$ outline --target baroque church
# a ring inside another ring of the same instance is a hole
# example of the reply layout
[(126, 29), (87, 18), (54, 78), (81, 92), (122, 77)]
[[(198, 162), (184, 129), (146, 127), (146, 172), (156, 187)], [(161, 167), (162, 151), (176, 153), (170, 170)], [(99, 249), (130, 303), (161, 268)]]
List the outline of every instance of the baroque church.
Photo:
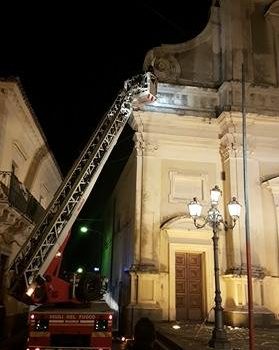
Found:
[[(223, 193), (218, 207), (225, 220), (230, 221), (226, 205), (234, 195), (242, 205), (242, 212), (233, 230), (226, 230), (220, 225), (218, 255), (219, 259), (222, 301), (225, 312), (226, 322), (235, 325), (245, 325), (247, 321), (247, 278), (243, 170), (242, 113), (244, 101), (247, 121), (247, 184), (249, 207), (254, 312), (256, 323), (265, 324), (279, 316), (279, 117), (279, 1), (265, 0), (213, 0), (209, 20), (204, 30), (192, 40), (180, 44), (164, 45), (151, 49), (145, 56), (144, 68), (152, 66), (159, 82), (157, 100), (134, 113), (129, 123), (134, 130), (134, 148), (113, 193), (105, 215), (106, 227), (104, 241), (103, 272), (110, 277), (113, 298), (118, 302), (120, 318), (125, 325), (132, 325), (141, 316), (148, 316), (155, 320), (212, 320), (214, 303), (214, 258), (211, 227), (196, 228), (186, 206), (195, 196), (203, 206), (205, 216), (210, 204), (210, 190), (217, 184)], [(246, 97), (243, 102), (243, 89)]]

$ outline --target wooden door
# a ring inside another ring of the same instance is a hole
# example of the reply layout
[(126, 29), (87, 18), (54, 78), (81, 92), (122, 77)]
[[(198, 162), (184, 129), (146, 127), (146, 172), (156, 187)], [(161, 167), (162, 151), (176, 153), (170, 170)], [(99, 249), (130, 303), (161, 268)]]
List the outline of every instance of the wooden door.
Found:
[(197, 321), (203, 319), (203, 294), (202, 267), (202, 254), (190, 253), (176, 253), (176, 260), (175, 264), (176, 272), (176, 320), (184, 320)]

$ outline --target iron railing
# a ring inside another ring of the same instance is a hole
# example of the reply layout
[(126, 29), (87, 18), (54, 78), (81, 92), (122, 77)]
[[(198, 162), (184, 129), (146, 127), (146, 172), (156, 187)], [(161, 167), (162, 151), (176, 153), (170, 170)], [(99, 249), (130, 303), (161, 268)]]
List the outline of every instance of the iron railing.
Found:
[(33, 222), (37, 223), (43, 215), (45, 210), (35, 198), (25, 187), (18, 179), (13, 172), (5, 171), (0, 171), (0, 201), (7, 200), (9, 205), (13, 207)]

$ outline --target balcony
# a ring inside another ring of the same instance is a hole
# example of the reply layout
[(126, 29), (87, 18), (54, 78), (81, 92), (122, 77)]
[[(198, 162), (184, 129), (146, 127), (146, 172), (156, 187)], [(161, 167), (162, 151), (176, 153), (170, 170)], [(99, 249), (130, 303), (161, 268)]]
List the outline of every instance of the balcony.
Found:
[(18, 211), (22, 215), (33, 223), (37, 223), (42, 216), (44, 212), (44, 208), (40, 204), (31, 194), (12, 172), (4, 171), (0, 171), (0, 203), (12, 207)]

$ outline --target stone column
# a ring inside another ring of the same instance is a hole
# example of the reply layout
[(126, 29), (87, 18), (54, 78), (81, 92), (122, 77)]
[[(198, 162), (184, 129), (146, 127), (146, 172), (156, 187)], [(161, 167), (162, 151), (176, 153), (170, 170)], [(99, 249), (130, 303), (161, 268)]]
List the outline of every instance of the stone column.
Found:
[(152, 140), (142, 131), (143, 127), (141, 124), (141, 128), (138, 128), (134, 138), (137, 157), (136, 178), (136, 201), (134, 235), (135, 248), (135, 254), (134, 263), (130, 271), (131, 281), (131, 300), (130, 304), (127, 308), (127, 318), (132, 326), (141, 316), (147, 316), (154, 320), (162, 320), (162, 309), (158, 306), (159, 262), (159, 244), (160, 222), (160, 206), (161, 184), (161, 170), (160, 161), (156, 153), (158, 149), (156, 142)]
[[(228, 240), (227, 243), (228, 265), (230, 271), (237, 271), (242, 270), (245, 274), (246, 264), (246, 248), (245, 225), (244, 190), (243, 177), (243, 161), (242, 140), (240, 130), (241, 117), (240, 114), (237, 118), (224, 120), (227, 124), (226, 129), (221, 138), (221, 152), (225, 179), (224, 184), (224, 199), (227, 203), (232, 196), (236, 196), (242, 205), (241, 217), (234, 230), (229, 231), (227, 235)], [(252, 258), (252, 265), (258, 268), (262, 268), (266, 265), (265, 246), (263, 230), (262, 198), (261, 191), (260, 180), (259, 161), (254, 157), (253, 146), (253, 137), (248, 134), (248, 152), (247, 156), (248, 190), (250, 229), (250, 234)]]
[(136, 133), (135, 137), (137, 154), (137, 163), (136, 200), (136, 223), (135, 227), (136, 231), (136, 242), (135, 246), (136, 256), (136, 260), (139, 265), (152, 266), (158, 268), (158, 252), (160, 225), (160, 208), (161, 186), (161, 161), (156, 155), (158, 148), (156, 142), (149, 139), (142, 133)]
[[(279, 257), (278, 253), (279, 233), (279, 177), (275, 177), (267, 181), (263, 184), (271, 193), (273, 198), (275, 210), (275, 214), (276, 218), (275, 223), (277, 229), (276, 231), (276, 235), (275, 237), (274, 227), (269, 228), (270, 232), (274, 232), (274, 233), (273, 237), (267, 237), (267, 239), (272, 239), (272, 246), (274, 247), (273, 252), (271, 251), (269, 257), (268, 255), (269, 261), (273, 260), (273, 263), (270, 269), (272, 274), (277, 275), (278, 275), (279, 271), (279, 263), (278, 259)], [(272, 221), (272, 218), (269, 216), (266, 220)], [(272, 213), (266, 213), (269, 215)]]
[[(242, 160), (237, 153), (233, 141), (229, 135), (224, 135), (221, 140), (221, 149), (220, 149), (222, 158), (224, 177), (224, 202), (227, 203), (234, 194), (240, 202), (243, 198), (242, 164)], [(244, 241), (244, 237), (242, 233), (242, 225), (238, 223), (234, 229), (235, 230), (229, 230), (226, 235), (227, 243), (227, 262), (228, 270), (236, 266), (240, 266), (243, 264), (245, 257)]]

